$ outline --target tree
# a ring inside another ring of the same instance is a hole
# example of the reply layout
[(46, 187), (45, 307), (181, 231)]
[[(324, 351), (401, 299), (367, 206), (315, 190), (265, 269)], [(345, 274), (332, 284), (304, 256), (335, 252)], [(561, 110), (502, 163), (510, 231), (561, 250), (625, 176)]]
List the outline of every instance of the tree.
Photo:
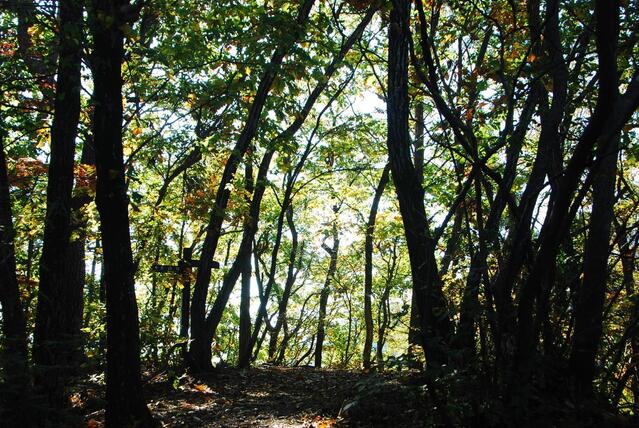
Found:
[(388, 136), (387, 143), (392, 176), (400, 206), (400, 210), (404, 226), (413, 279), (413, 291), (416, 295), (420, 318), (422, 341), (428, 361), (436, 366), (447, 363), (446, 347), (452, 331), (446, 301), (441, 289), (441, 282), (437, 270), (433, 244), (423, 202), (424, 192), (410, 155), (410, 138), (408, 126), (409, 107), (408, 102), (408, 49), (410, 34), (409, 22), (410, 18), (410, 2), (397, 0), (393, 2), (389, 27), (388, 80), (387, 114), (388, 122)]
[(3, 393), (1, 402), (3, 410), (0, 414), (6, 422), (18, 424), (25, 422), (26, 414), (25, 401), (29, 393), (30, 377), (28, 362), (26, 326), (16, 274), (16, 265), (14, 245), (14, 232), (4, 143), (5, 131), (0, 126), (0, 303), (2, 307), (2, 329), (3, 337), (1, 359), (1, 365), (5, 378), (0, 387)]
[(96, 202), (99, 214), (104, 258), (103, 264), (106, 293), (107, 321), (107, 391), (106, 426), (153, 426), (154, 422), (143, 398), (140, 371), (139, 325), (134, 280), (134, 267), (131, 249), (127, 194), (123, 158), (122, 135), (122, 75), (121, 66), (124, 55), (124, 29), (135, 17), (136, 12), (127, 0), (97, 1), (92, 3), (91, 28), (93, 39), (92, 65), (94, 85), (94, 98), (93, 133), (95, 137), (97, 181)]
[(371, 206), (367, 225), (365, 243), (365, 273), (364, 296), (364, 315), (366, 326), (366, 333), (363, 354), (363, 365), (364, 369), (370, 369), (370, 357), (372, 346), (374, 331), (372, 308), (373, 258), (373, 243), (376, 217), (380, 201), (389, 178), (390, 167), (388, 163), (384, 168), (380, 179), (375, 191), (374, 197)]
[(59, 55), (53, 120), (51, 134), (51, 154), (47, 190), (47, 207), (40, 272), (33, 355), (36, 366), (36, 384), (43, 389), (48, 403), (54, 408), (66, 405), (64, 390), (67, 379), (77, 361), (77, 353), (80, 337), (80, 322), (82, 315), (83, 281), (79, 283), (72, 281), (68, 274), (72, 226), (72, 193), (74, 173), (74, 157), (80, 112), (81, 66), (83, 19), (83, 4), (78, 0), (60, 1)]

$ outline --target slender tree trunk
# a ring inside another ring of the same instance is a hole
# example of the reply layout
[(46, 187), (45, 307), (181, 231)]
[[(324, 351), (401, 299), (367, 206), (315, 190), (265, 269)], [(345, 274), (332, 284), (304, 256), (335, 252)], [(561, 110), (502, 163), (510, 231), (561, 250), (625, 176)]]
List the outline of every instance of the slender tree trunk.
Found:
[[(592, 382), (596, 374), (596, 357), (603, 329), (603, 313), (608, 273), (609, 241), (615, 201), (615, 187), (617, 168), (618, 140), (616, 138), (607, 150), (600, 150), (598, 160), (600, 164), (593, 183), (593, 198), (588, 237), (584, 251), (583, 282), (578, 290), (577, 303), (575, 309), (575, 319), (573, 341), (570, 359), (574, 394), (578, 400), (592, 396), (593, 390)], [(608, 95), (614, 97), (613, 93)]]
[[(284, 131), (277, 136), (274, 142), (283, 141), (292, 138), (301, 127), (312, 109), (315, 103), (326, 87), (331, 78), (352, 47), (359, 39), (382, 3), (373, 3), (368, 9), (365, 15), (356, 28), (345, 41), (329, 65), (325, 68), (324, 76), (310, 94), (300, 112), (293, 123)], [(281, 237), (285, 215), (287, 208), (291, 202), (293, 187), (305, 162), (312, 151), (313, 146), (310, 141), (293, 171), (287, 184), (277, 224), (277, 229), (275, 241), (273, 248), (267, 283), (260, 303), (251, 341), (251, 348), (256, 343), (262, 324), (266, 319), (268, 330), (272, 330), (272, 326), (268, 325), (268, 316), (266, 312), (266, 308), (275, 279), (277, 260), (281, 243)], [(343, 88), (340, 88), (331, 98), (320, 114), (320, 117), (335, 100)]]
[(242, 274), (240, 311), (239, 342), (239, 354), (238, 367), (243, 368), (248, 367), (251, 357), (250, 349), (251, 329), (250, 302), (251, 295), (250, 291), (251, 267), (250, 256), (248, 262), (244, 267)]
[(380, 200), (382, 196), (389, 179), (390, 165), (386, 164), (375, 192), (370, 211), (367, 225), (365, 241), (365, 268), (364, 301), (364, 314), (366, 329), (365, 340), (363, 354), (363, 367), (368, 370), (371, 366), (371, 353), (374, 331), (372, 308), (373, 263), (373, 242), (376, 218)]
[[(68, 326), (72, 349), (69, 350), (70, 354), (69, 360), (72, 372), (77, 372), (77, 368), (84, 359), (83, 340), (81, 332), (84, 308), (84, 291), (86, 283), (86, 252), (88, 217), (86, 211), (88, 206), (93, 199), (90, 195), (90, 191), (86, 186), (90, 186), (90, 182), (76, 184), (71, 203), (72, 212), (71, 217), (71, 239), (68, 250), (66, 271), (65, 275), (70, 284), (66, 309), (69, 313), (69, 322)], [(95, 166), (95, 151), (92, 139), (87, 139), (83, 144), (81, 159), (81, 169), (86, 165)], [(86, 181), (90, 181), (93, 177), (87, 177)]]
[[(636, 292), (636, 286), (634, 278), (635, 272), (635, 264), (637, 249), (637, 244), (629, 242), (627, 232), (626, 225), (617, 227), (617, 231), (619, 238), (618, 245), (621, 256), (624, 289), (627, 295), (632, 297)], [(636, 332), (639, 325), (639, 302), (634, 301), (629, 328), (626, 330), (630, 332), (630, 345), (633, 357), (632, 360), (631, 377), (633, 396), (633, 401), (635, 406), (639, 405), (639, 364), (636, 363), (639, 356), (639, 336), (631, 332)]]
[[(332, 232), (333, 246), (329, 247), (323, 244), (324, 249), (329, 253), (330, 257), (329, 266), (324, 285), (320, 294), (320, 299), (316, 345), (314, 356), (314, 368), (322, 368), (322, 362), (323, 344), (325, 337), (325, 323), (328, 299), (329, 297), (331, 283), (336, 271), (337, 265), (337, 259), (339, 247), (339, 237), (337, 227), (337, 220), (333, 220)], [(337, 215), (337, 211), (334, 207), (335, 214)]]
[(93, 0), (92, 27), (94, 46), (92, 62), (93, 70), (95, 108), (93, 126), (96, 150), (97, 183), (96, 202), (99, 214), (103, 249), (103, 265), (106, 294), (107, 324), (106, 427), (153, 426), (154, 422), (143, 398), (140, 374), (140, 345), (138, 312), (135, 294), (134, 268), (129, 227), (128, 205), (123, 158), (122, 135), (123, 108), (122, 103), (122, 79), (121, 66), (124, 55), (124, 39), (123, 28), (132, 17), (122, 16), (132, 8), (127, 0), (117, 0), (103, 1)]
[[(239, 349), (238, 368), (244, 368), (249, 366), (251, 354), (250, 351), (251, 327), (250, 303), (251, 295), (251, 275), (252, 271), (251, 264), (251, 250), (246, 258), (246, 262), (243, 264), (241, 286), (240, 313), (239, 328)], [(252, 193), (254, 192), (253, 177), (253, 170), (250, 161), (247, 161), (245, 169), (245, 186), (247, 191)], [(245, 228), (249, 227), (251, 220), (250, 214), (244, 219)], [(252, 243), (254, 236), (254, 232), (250, 242)]]
[(247, 120), (235, 146), (232, 151), (225, 167), (217, 192), (206, 233), (194, 288), (191, 309), (191, 333), (193, 341), (189, 353), (189, 364), (193, 370), (206, 370), (210, 368), (210, 351), (205, 349), (208, 333), (206, 317), (206, 302), (212, 267), (213, 258), (221, 232), (224, 215), (230, 196), (230, 191), (227, 185), (232, 181), (241, 160), (254, 137), (269, 93), (284, 58), (302, 34), (315, 0), (305, 0), (299, 9), (293, 32), (294, 36), (285, 40), (275, 51), (262, 77), (249, 111)]
[[(211, 344), (231, 294), (246, 265), (250, 265), (253, 240), (258, 227), (261, 203), (266, 187), (268, 170), (274, 151), (269, 149), (264, 155), (260, 164), (255, 188), (249, 209), (248, 218), (244, 225), (242, 240), (236, 258), (231, 267), (224, 277), (222, 286), (206, 319), (205, 330), (202, 335), (193, 337), (190, 349), (193, 350), (197, 349), (203, 363), (207, 362), (209, 369), (211, 365)], [(204, 366), (191, 367), (192, 370), (206, 370)]]
[(430, 230), (424, 207), (424, 191), (410, 157), (410, 138), (408, 126), (409, 107), (408, 88), (408, 48), (410, 36), (409, 24), (411, 2), (406, 0), (394, 0), (389, 24), (389, 70), (387, 107), (388, 135), (387, 142), (392, 174), (400, 207), (406, 238), (411, 267), (413, 283), (413, 291), (416, 295), (420, 318), (422, 341), (428, 361), (436, 366), (447, 363), (447, 349), (452, 329), (446, 301), (442, 291), (434, 253), (434, 243), (430, 235)]
[[(278, 312), (278, 319), (270, 336), (268, 354), (269, 361), (274, 361), (276, 355), (278, 338), (280, 332), (286, 321), (288, 305), (293, 287), (297, 276), (296, 269), (296, 260), (298, 257), (298, 234), (294, 224), (293, 213), (293, 207), (291, 203), (288, 208), (286, 214), (287, 222), (292, 239), (289, 257), (288, 268), (286, 281), (279, 305)], [(301, 253), (299, 258), (301, 261)], [(285, 345), (283, 340), (283, 347)]]
[[(414, 158), (415, 169), (417, 176), (417, 180), (423, 187), (424, 175), (424, 104), (420, 101), (416, 101), (415, 112), (415, 121)], [(408, 339), (409, 344), (408, 355), (412, 356), (414, 349), (414, 345), (420, 345), (420, 323), (418, 307), (415, 292), (411, 297), (411, 302), (409, 326)]]
[(2, 335), (3, 341), (1, 345), (0, 363), (5, 377), (3, 382), (0, 386), (0, 419), (9, 426), (17, 426), (28, 425), (26, 405), (26, 400), (30, 387), (28, 365), (26, 323), (20, 299), (20, 291), (16, 275), (16, 262), (15, 258), (13, 222), (6, 161), (4, 150), (4, 130), (0, 124), (0, 304), (2, 311)]
[(47, 209), (44, 228), (43, 248), (40, 264), (40, 278), (34, 335), (33, 355), (36, 366), (36, 384), (43, 392), (49, 405), (54, 409), (66, 406), (64, 390), (67, 379), (73, 367), (79, 338), (78, 308), (81, 318), (81, 303), (79, 309), (77, 295), (82, 296), (82, 289), (78, 291), (71, 288), (79, 285), (67, 275), (69, 264), (67, 258), (70, 254), (72, 195), (74, 172), (75, 141), (77, 136), (80, 110), (80, 77), (83, 22), (81, 0), (65, 0), (60, 2), (59, 58), (53, 122), (51, 132), (51, 152), (47, 190)]

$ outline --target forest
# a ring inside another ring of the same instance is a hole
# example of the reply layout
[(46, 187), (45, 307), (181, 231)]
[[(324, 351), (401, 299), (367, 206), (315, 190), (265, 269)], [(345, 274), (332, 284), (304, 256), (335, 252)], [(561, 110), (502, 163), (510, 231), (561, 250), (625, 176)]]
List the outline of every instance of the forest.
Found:
[(639, 37), (639, 0), (0, 0), (0, 427), (10, 427), (405, 427), (639, 427)]

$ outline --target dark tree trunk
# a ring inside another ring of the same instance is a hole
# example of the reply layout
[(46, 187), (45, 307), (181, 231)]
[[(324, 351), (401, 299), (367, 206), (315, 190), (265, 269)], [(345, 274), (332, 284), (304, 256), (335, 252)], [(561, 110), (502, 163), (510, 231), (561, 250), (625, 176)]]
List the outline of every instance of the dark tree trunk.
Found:
[[(637, 241), (639, 241), (639, 237), (634, 239), (634, 242), (629, 242), (627, 232), (627, 225), (618, 226), (617, 231), (619, 238), (618, 243), (619, 251), (621, 255), (624, 288), (627, 295), (630, 296), (636, 293), (636, 286), (634, 278), (635, 272), (635, 264), (637, 249)], [(639, 302), (635, 301), (630, 319), (630, 324), (626, 331), (625, 336), (629, 336), (631, 350), (633, 355), (639, 355), (639, 335), (632, 333), (636, 332), (639, 325)], [(635, 406), (639, 406), (639, 365), (635, 364), (633, 368), (629, 368), (632, 384), (633, 402)]]
[[(515, 353), (514, 364), (516, 373), (511, 382), (512, 388), (521, 390), (520, 386), (528, 383), (533, 369), (533, 361), (537, 345), (533, 311), (535, 297), (541, 292), (550, 293), (552, 284), (548, 280), (549, 267), (555, 266), (557, 251), (577, 210), (571, 208), (572, 199), (576, 195), (576, 207), (585, 194), (590, 177), (580, 192), (576, 193), (583, 173), (590, 164), (594, 145), (598, 147), (598, 153), (608, 153), (615, 136), (630, 117), (639, 104), (639, 79), (633, 78), (624, 94), (615, 102), (614, 94), (617, 93), (616, 38), (616, 27), (618, 18), (618, 7), (603, 1), (596, 1), (595, 33), (598, 59), (598, 91), (595, 109), (577, 143), (562, 176), (558, 178), (556, 197), (540, 232), (539, 249), (526, 280), (521, 288), (518, 311), (517, 347)], [(518, 402), (525, 402), (525, 394)], [(522, 396), (522, 392), (513, 396)]]
[[(337, 225), (337, 220), (334, 219), (332, 229), (332, 236), (333, 244), (331, 248), (323, 244), (323, 248), (327, 251), (330, 256), (330, 260), (325, 282), (320, 294), (319, 312), (318, 319), (318, 326), (316, 338), (316, 344), (314, 356), (314, 368), (322, 368), (322, 362), (323, 344), (325, 337), (325, 329), (327, 305), (331, 288), (331, 284), (337, 268), (337, 259), (339, 247), (339, 239)], [(335, 215), (337, 215), (337, 211), (334, 206)]]
[(615, 142), (606, 153), (602, 153), (600, 169), (596, 174), (593, 185), (593, 202), (589, 228), (589, 233), (584, 251), (583, 282), (578, 291), (577, 303), (575, 309), (575, 318), (573, 342), (570, 358), (570, 366), (572, 370), (574, 392), (578, 399), (592, 396), (592, 382), (596, 373), (596, 356), (602, 332), (603, 311), (608, 273), (609, 242), (615, 196), (614, 192), (617, 166), (617, 143)]
[(376, 219), (379, 203), (389, 179), (390, 167), (388, 163), (384, 169), (374, 195), (369, 215), (366, 232), (365, 243), (365, 268), (364, 299), (364, 314), (366, 330), (363, 354), (363, 365), (364, 369), (370, 369), (371, 365), (371, 354), (374, 332), (372, 308), (373, 262), (373, 242)]
[(181, 339), (188, 339), (189, 326), (190, 314), (190, 297), (191, 283), (189, 279), (186, 279), (183, 284), (181, 300), (180, 323), (180, 330), (179, 334)]
[(248, 262), (244, 267), (242, 274), (241, 289), (239, 336), (239, 349), (238, 368), (248, 368), (251, 358), (250, 346), (251, 332), (250, 300), (251, 296), (250, 289), (251, 269), (250, 256)]
[(2, 333), (3, 341), (1, 348), (0, 363), (5, 376), (4, 381), (0, 386), (0, 419), (9, 426), (20, 426), (27, 423), (26, 398), (30, 388), (29, 383), (26, 326), (25, 318), (20, 299), (20, 292), (16, 274), (16, 265), (14, 243), (14, 234), (7, 168), (3, 144), (4, 130), (0, 126), (0, 305), (2, 309)]
[[(251, 294), (250, 283), (252, 270), (251, 267), (251, 250), (246, 258), (246, 260), (243, 264), (241, 286), (240, 311), (239, 330), (239, 335), (238, 368), (244, 368), (249, 366), (251, 354), (250, 351), (251, 325), (250, 304)], [(247, 160), (245, 171), (245, 186), (247, 191), (252, 193), (254, 191), (253, 178), (253, 171), (251, 162)], [(245, 228), (249, 228), (251, 221), (250, 214), (248, 214), (244, 221)], [(254, 237), (254, 231), (251, 235), (251, 245)]]
[(230, 196), (230, 191), (227, 185), (233, 180), (240, 162), (254, 137), (269, 93), (284, 58), (302, 34), (315, 0), (305, 0), (299, 9), (293, 33), (294, 37), (288, 38), (275, 51), (262, 77), (249, 111), (247, 120), (235, 146), (232, 151), (225, 167), (216, 195), (203, 245), (194, 288), (191, 309), (191, 326), (192, 346), (189, 350), (189, 364), (193, 370), (199, 371), (211, 369), (210, 355), (210, 350), (205, 349), (208, 333), (206, 317), (206, 302), (212, 267), (213, 257), (220, 237), (224, 215)]
[(270, 150), (265, 153), (261, 162), (249, 210), (248, 218), (244, 225), (242, 240), (236, 258), (231, 267), (224, 277), (222, 286), (206, 319), (204, 335), (193, 337), (190, 349), (195, 350), (203, 358), (202, 363), (207, 362), (208, 366), (204, 367), (200, 365), (196, 367), (192, 366), (191, 370), (206, 370), (211, 368), (211, 344), (231, 294), (246, 265), (250, 265), (253, 240), (258, 227), (261, 203), (266, 187), (268, 170), (274, 151)]
[[(293, 206), (289, 205), (286, 214), (287, 223), (290, 231), (292, 240), (291, 244), (291, 248), (289, 256), (287, 276), (285, 286), (279, 303), (278, 312), (278, 319), (270, 336), (268, 354), (268, 359), (273, 362), (276, 354), (279, 334), (286, 321), (288, 306), (293, 286), (297, 277), (296, 268), (296, 261), (298, 257), (298, 249), (299, 245), (298, 238), (298, 234), (294, 224), (293, 211)], [(285, 347), (285, 342), (283, 341), (282, 346)], [(299, 259), (301, 260), (302, 256), (300, 253)]]
[[(616, 176), (617, 172), (617, 157), (619, 149), (619, 138), (617, 134), (610, 143), (599, 146), (594, 168), (598, 169), (594, 174), (592, 194), (592, 212), (590, 217), (589, 232), (584, 251), (583, 272), (583, 282), (577, 293), (577, 300), (575, 308), (573, 341), (570, 358), (573, 391), (577, 399), (591, 398), (593, 391), (592, 383), (596, 373), (596, 357), (603, 329), (603, 313), (608, 275), (608, 265), (610, 234), (614, 213)], [(611, 34), (602, 40), (598, 40), (598, 44), (603, 44), (616, 55), (619, 4), (615, 0), (604, 6), (600, 4), (596, 10), (598, 19), (604, 19), (605, 25), (613, 25)], [(604, 94), (614, 103), (618, 97), (618, 81), (616, 72), (609, 87), (610, 92)]]
[(398, 199), (405, 232), (413, 280), (413, 291), (416, 295), (423, 344), (428, 362), (437, 365), (445, 364), (447, 359), (446, 351), (452, 330), (450, 318), (437, 269), (434, 253), (434, 243), (430, 235), (429, 226), (424, 207), (424, 192), (410, 155), (410, 138), (408, 126), (409, 107), (408, 88), (408, 48), (410, 36), (409, 24), (411, 3), (406, 0), (394, 0), (389, 27), (389, 66), (387, 114), (388, 126), (388, 137), (387, 142), (392, 175)]
[(78, 321), (81, 317), (81, 306), (82, 289), (74, 290), (79, 284), (70, 277), (70, 249), (74, 156), (80, 110), (80, 77), (83, 23), (82, 2), (78, 0), (66, 0), (60, 2), (59, 60), (53, 121), (51, 132), (51, 152), (47, 190), (47, 209), (44, 228), (43, 248), (40, 264), (40, 278), (34, 335), (33, 359), (36, 366), (35, 379), (38, 388), (42, 390), (49, 405), (54, 408), (65, 407), (65, 383), (76, 361), (80, 334)]
[[(422, 102), (416, 100), (415, 113), (415, 118), (416, 122), (415, 127), (414, 154), (414, 163), (418, 181), (423, 187), (424, 175), (424, 106)], [(408, 339), (409, 346), (408, 353), (412, 358), (414, 351), (414, 345), (421, 345), (420, 337), (421, 335), (419, 326), (420, 322), (415, 292), (411, 297), (411, 302)]]
[(122, 122), (123, 118), (121, 65), (124, 57), (124, 37), (122, 29), (132, 17), (122, 16), (132, 9), (127, 0), (97, 1), (93, 0), (92, 27), (94, 46), (92, 61), (95, 105), (93, 124), (96, 152), (97, 181), (96, 202), (100, 217), (103, 252), (103, 264), (106, 293), (107, 328), (106, 411), (106, 427), (143, 426), (153, 426), (154, 422), (143, 398), (140, 371), (140, 351), (139, 324), (134, 279), (134, 270), (129, 227), (128, 205), (123, 158), (122, 135)]

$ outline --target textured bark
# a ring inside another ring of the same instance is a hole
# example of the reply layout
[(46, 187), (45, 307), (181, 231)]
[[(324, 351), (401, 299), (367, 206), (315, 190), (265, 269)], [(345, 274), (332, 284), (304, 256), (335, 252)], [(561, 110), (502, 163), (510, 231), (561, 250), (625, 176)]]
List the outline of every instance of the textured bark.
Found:
[(428, 362), (436, 365), (445, 364), (447, 357), (446, 351), (452, 330), (450, 319), (445, 298), (442, 291), (434, 254), (434, 243), (430, 235), (430, 230), (424, 207), (424, 191), (410, 158), (410, 137), (408, 127), (408, 48), (410, 36), (409, 24), (411, 2), (404, 0), (394, 0), (391, 13), (389, 29), (389, 66), (387, 114), (388, 128), (387, 143), (392, 175), (400, 207), (410, 261), (413, 284), (413, 291), (416, 295), (423, 344)]
[(3, 141), (4, 137), (4, 129), (0, 128), (0, 305), (2, 309), (2, 332), (3, 342), (1, 348), (0, 362), (5, 376), (4, 382), (0, 386), (0, 420), (7, 422), (7, 426), (20, 426), (26, 423), (25, 399), (29, 392), (29, 380), (27, 346), (26, 323), (20, 299), (20, 292), (16, 274), (16, 264), (14, 244), (15, 233), (13, 228), (12, 213), (7, 170)]
[(124, 55), (124, 37), (122, 29), (132, 17), (123, 15), (132, 10), (128, 0), (95, 1), (93, 3), (91, 28), (93, 35), (94, 47), (92, 60), (95, 106), (93, 123), (96, 151), (97, 182), (96, 201), (99, 214), (103, 251), (103, 265), (106, 294), (107, 329), (106, 406), (106, 427), (141, 426), (153, 426), (154, 422), (143, 398), (140, 374), (140, 357), (139, 324), (134, 279), (134, 268), (129, 227), (128, 205), (123, 158), (122, 135), (123, 108), (122, 103), (122, 80), (121, 66)]
[(363, 365), (364, 369), (370, 369), (371, 363), (371, 353), (374, 331), (372, 308), (373, 259), (373, 242), (376, 219), (379, 203), (389, 179), (390, 165), (386, 164), (375, 192), (370, 211), (366, 230), (365, 245), (365, 265), (364, 302), (364, 315), (366, 328), (363, 355)]
[(53, 121), (51, 131), (51, 151), (48, 177), (46, 211), (42, 254), (40, 262), (40, 278), (34, 335), (33, 356), (35, 367), (35, 381), (50, 406), (56, 409), (65, 406), (65, 384), (75, 365), (80, 336), (81, 302), (78, 308), (78, 296), (82, 297), (82, 291), (73, 288), (84, 285), (71, 280), (69, 268), (73, 268), (69, 262), (71, 240), (72, 188), (73, 190), (75, 142), (77, 135), (80, 110), (80, 77), (83, 21), (82, 4), (79, 0), (60, 1), (59, 59)]

